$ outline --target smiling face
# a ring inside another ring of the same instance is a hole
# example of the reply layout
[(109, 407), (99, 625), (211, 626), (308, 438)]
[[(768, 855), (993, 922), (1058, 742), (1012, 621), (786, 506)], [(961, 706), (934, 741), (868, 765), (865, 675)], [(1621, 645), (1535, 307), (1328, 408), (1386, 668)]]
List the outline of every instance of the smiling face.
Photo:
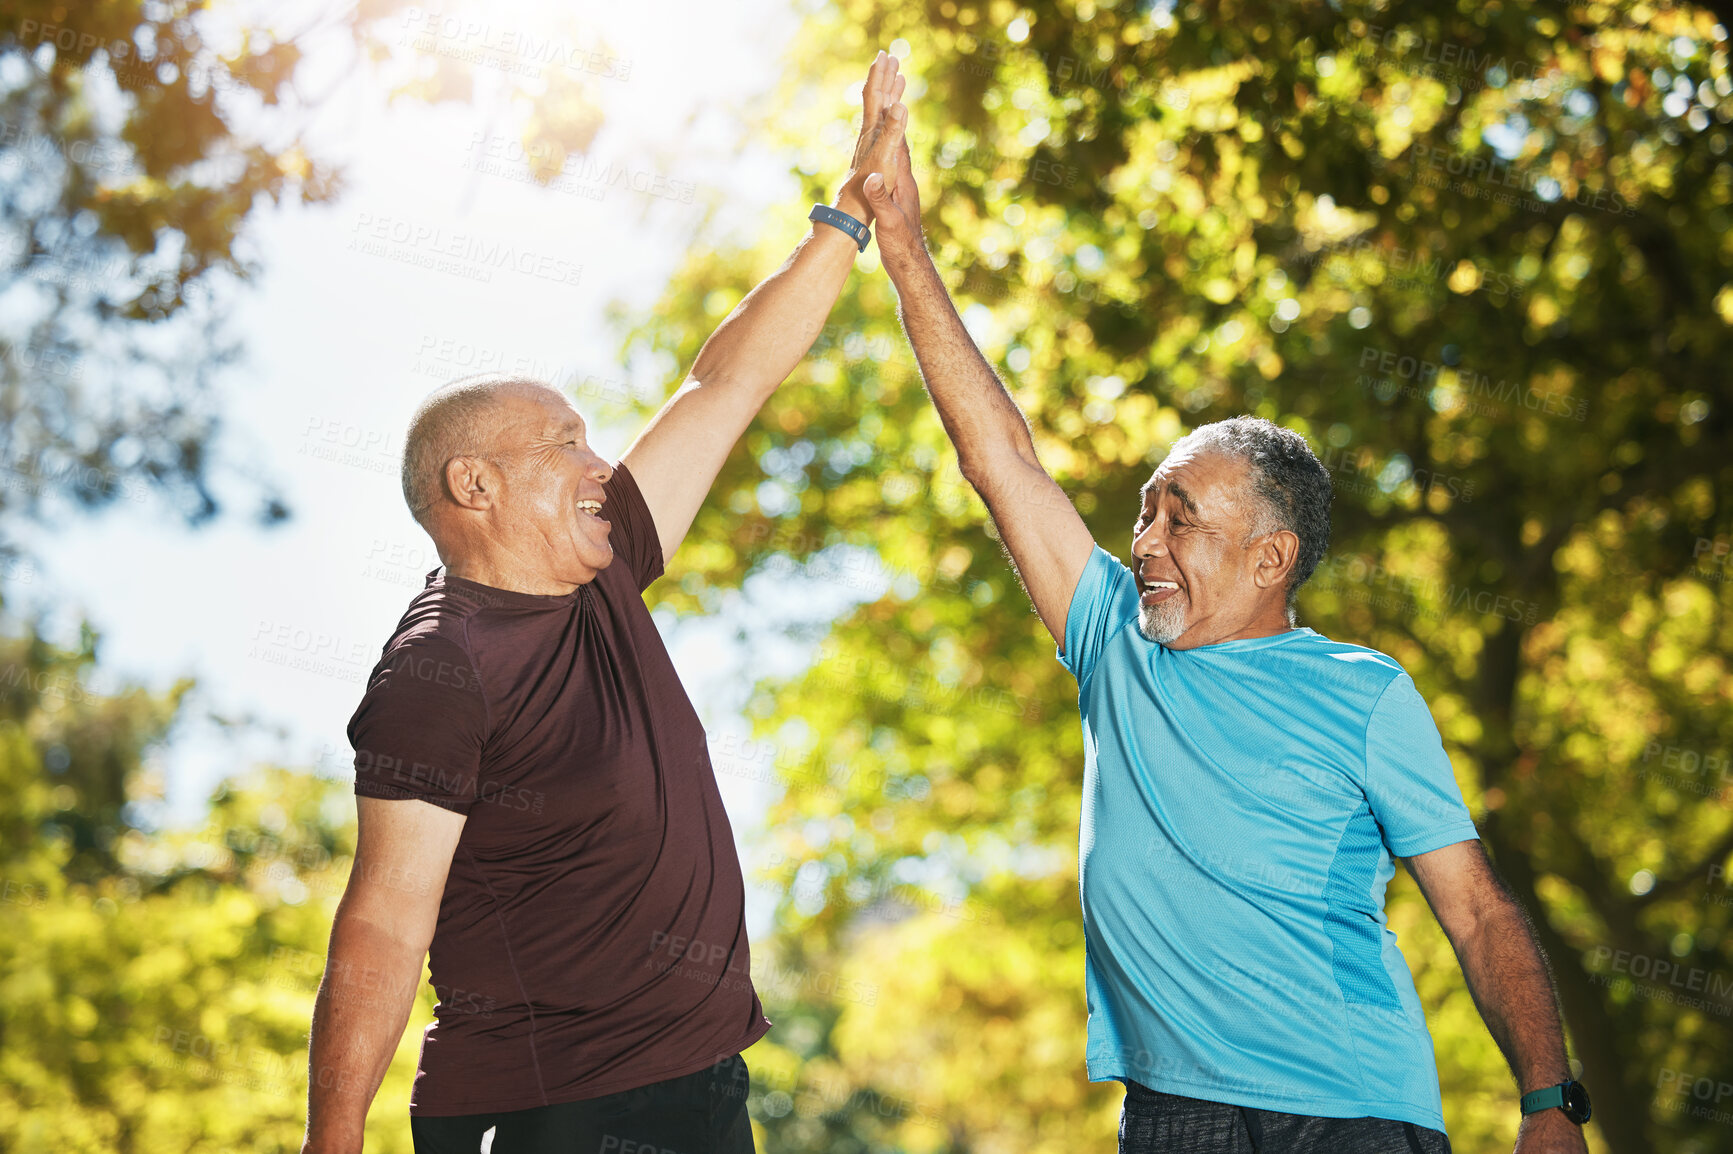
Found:
[(576, 587), (592, 579), (613, 560), (609, 523), (598, 515), (606, 496), (602, 485), (612, 476), (612, 468), (587, 445), (585, 422), (564, 396), (549, 387), (512, 390), (499, 398), (496, 430), (484, 458), (497, 485), (486, 510), (488, 543), (511, 559), (512, 567), (534, 584)]
[(1143, 490), (1143, 504), (1134, 531), (1133, 547), (1139, 596), (1139, 630), (1147, 639), (1175, 649), (1187, 649), (1246, 636), (1263, 636), (1286, 629), (1284, 581), (1287, 567), (1281, 559), (1283, 531), (1254, 537), (1259, 511), (1247, 462), (1214, 449), (1187, 447), (1182, 441), (1157, 470)]

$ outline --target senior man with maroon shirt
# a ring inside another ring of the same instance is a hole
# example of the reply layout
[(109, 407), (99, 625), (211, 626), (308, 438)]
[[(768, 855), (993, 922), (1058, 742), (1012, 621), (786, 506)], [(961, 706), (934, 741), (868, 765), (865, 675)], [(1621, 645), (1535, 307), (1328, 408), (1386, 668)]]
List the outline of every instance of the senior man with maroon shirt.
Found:
[(410, 1110), (417, 1154), (477, 1151), (491, 1129), (493, 1154), (639, 1150), (751, 1152), (743, 1051), (770, 1028), (750, 983), (742, 874), (700, 725), (640, 596), (676, 550), (734, 442), (816, 337), (866, 239), (866, 174), (893, 173), (907, 118), (896, 60), (880, 52), (865, 81), (861, 138), (834, 207), (814, 206), (814, 228), (781, 269), (754, 289), (708, 340), (686, 380), (615, 466), (589, 448), (583, 419), (562, 394), (540, 382), (495, 375), (458, 381), (432, 394), (413, 418), (403, 460), (404, 495), (444, 562), (414, 599), (385, 648), (352, 721), (359, 828), (355, 865), (337, 913), (311, 1030), (309, 1115), (304, 1153), (361, 1151), (365, 1116), (401, 1037), (427, 955), (439, 1003), (424, 1039)]

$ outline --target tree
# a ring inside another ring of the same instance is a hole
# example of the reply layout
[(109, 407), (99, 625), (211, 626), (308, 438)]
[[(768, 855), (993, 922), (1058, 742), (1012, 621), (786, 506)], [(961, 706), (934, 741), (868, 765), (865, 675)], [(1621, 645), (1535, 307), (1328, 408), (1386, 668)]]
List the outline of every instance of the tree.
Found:
[[(212, 378), (240, 352), (217, 305), (260, 269), (246, 246), (247, 225), (264, 204), (328, 202), (339, 190), (338, 173), (304, 147), (301, 134), (324, 93), (309, 90), (300, 66), (307, 43), (349, 52), (401, 97), (429, 101), (496, 101), (516, 115), (540, 182), (555, 178), (568, 157), (586, 150), (602, 122), (595, 75), (556, 66), (481, 89), (439, 30), (451, 13), (430, 15), (399, 0), (368, 0), (330, 16), (314, 15), (299, 27), (239, 26), (204, 0), (134, 0), (80, 7), (29, 0), (7, 5), (0, 33), (0, 297), (8, 306), (0, 328), (0, 519), (72, 507), (92, 508), (155, 491), (194, 524), (216, 515), (219, 500), (210, 485), (221, 413)], [(261, 478), (253, 478), (266, 524), (287, 518), (289, 509)]]
[[(915, 155), (931, 243), (974, 331), (1031, 416), (1041, 454), (1107, 548), (1126, 555), (1137, 487), (1186, 428), (1246, 411), (1303, 431), (1338, 480), (1332, 552), (1300, 599), (1305, 623), (1401, 659), (1430, 701), (1489, 852), (1537, 923), (1559, 982), (1573, 1052), (1596, 1099), (1595, 1140), (1611, 1152), (1711, 1149), (1720, 1131), (1690, 1087), (1733, 1082), (1728, 914), (1730, 679), (1727, 510), (1733, 493), (1733, 251), (1727, 244), (1733, 168), (1726, 14), (1713, 7), (1378, 5), (1356, 14), (1331, 4), (844, 3), (809, 14), (775, 126), (805, 174), (819, 171), (802, 150), (839, 132), (817, 99), (880, 43), (908, 42)], [(875, 988), (871, 1003), (801, 987), (782, 1003), (809, 1031), (763, 1048), (766, 1068), (834, 1072), (844, 1086), (918, 1103), (890, 1131), (906, 1149), (1059, 1150), (1110, 1137), (1118, 1094), (1084, 1086), (1075, 846), (1080, 748), (1074, 688), (1021, 594), (920, 390), (882, 277), (857, 277), (818, 347), (730, 462), (662, 598), (677, 609), (701, 608), (744, 573), (801, 562), (804, 580), (856, 580), (863, 603), (834, 627), (809, 673), (762, 687), (754, 705), (788, 786), (772, 818), (786, 899), (768, 958)], [(1399, 874), (1389, 908), (1430, 1013), (1452, 1135), (1465, 1150), (1509, 1145), (1517, 1124), (1509, 1079), (1418, 892)], [(796, 229), (793, 213), (750, 253), (698, 254), (626, 343), (690, 363), (719, 294), (735, 294)], [(858, 1095), (836, 1091), (767, 1121), (774, 1149), (809, 1149), (864, 1110)], [(887, 569), (876, 587), (857, 578), (863, 550)]]
[[(274, 147), (235, 128), (239, 106), (251, 102), (294, 128), (286, 109), (299, 52), (294, 43), (253, 34), (228, 45), (207, 40), (197, 1), (135, 2), (79, 9), (45, 3), (11, 4), (0, 37), (0, 61), (10, 78), (0, 96), (0, 232), (9, 303), (0, 385), (7, 419), (1, 452), (8, 478), (0, 513), (34, 513), (65, 499), (89, 508), (156, 487), (192, 520), (208, 518), (217, 507), (209, 487), (210, 441), (218, 420), (209, 391), (209, 374), (232, 356), (208, 309), (214, 282), (251, 271), (238, 243), (257, 201), (297, 197), (310, 203), (332, 195), (334, 175), (291, 143)], [(155, 331), (176, 328), (179, 342), (164, 342)]]
[[(355, 849), (349, 790), (341, 783), (283, 770), (261, 770), (218, 790), (203, 828), (166, 834), (128, 827), (127, 804), (147, 800), (162, 787), (152, 763), (173, 723), (186, 683), (163, 694), (93, 688), (93, 648), (67, 653), (30, 636), (0, 642), (0, 1005), (0, 1144), (94, 1152), (298, 1150), (305, 1116), (307, 1030), (331, 918)], [(380, 1111), (368, 1148), (408, 1152), (408, 1120), (398, 1111)], [(406, 1100), (419, 1040), (410, 1032), (382, 1092), (388, 1100)], [(431, 1018), (432, 990), (424, 988), (413, 1020), (418, 1028)]]

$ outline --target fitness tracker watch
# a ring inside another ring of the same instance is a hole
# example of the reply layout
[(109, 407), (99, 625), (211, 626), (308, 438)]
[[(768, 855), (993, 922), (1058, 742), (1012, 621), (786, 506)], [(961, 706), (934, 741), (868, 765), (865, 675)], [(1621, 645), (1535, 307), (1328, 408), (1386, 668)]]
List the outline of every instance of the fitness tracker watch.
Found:
[(808, 220), (834, 226), (847, 234), (856, 241), (860, 251), (864, 251), (870, 239), (870, 232), (867, 225), (852, 216), (822, 204), (815, 204), (809, 214)]
[(1574, 1123), (1581, 1126), (1591, 1118), (1591, 1107), (1588, 1093), (1581, 1084), (1573, 1080), (1566, 1080), (1560, 1084), (1531, 1092), (1521, 1097), (1521, 1113), (1526, 1116), (1551, 1108), (1558, 1108)]

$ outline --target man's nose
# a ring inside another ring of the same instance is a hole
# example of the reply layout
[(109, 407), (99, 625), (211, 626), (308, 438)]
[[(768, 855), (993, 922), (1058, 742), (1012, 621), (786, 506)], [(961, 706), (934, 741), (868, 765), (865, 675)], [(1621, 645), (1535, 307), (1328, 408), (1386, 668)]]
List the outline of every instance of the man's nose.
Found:
[(588, 454), (590, 458), (586, 470), (586, 474), (600, 483), (606, 484), (611, 478), (614, 469), (605, 459), (592, 451)]
[(1134, 537), (1133, 555), (1139, 557), (1151, 557), (1160, 555), (1166, 552), (1165, 540), (1159, 529), (1158, 524), (1153, 523)]

